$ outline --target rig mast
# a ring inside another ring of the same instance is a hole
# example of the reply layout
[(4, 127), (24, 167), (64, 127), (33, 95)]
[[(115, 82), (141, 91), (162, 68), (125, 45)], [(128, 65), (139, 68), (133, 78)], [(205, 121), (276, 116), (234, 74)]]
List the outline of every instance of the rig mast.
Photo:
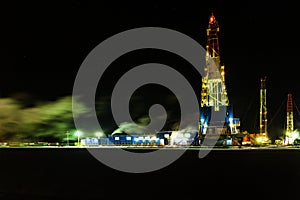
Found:
[[(219, 26), (217, 21), (213, 13), (209, 17), (209, 21), (207, 31), (206, 59), (205, 73), (202, 77), (202, 85), (200, 106), (200, 111), (199, 132), (200, 144), (202, 139), (208, 135), (213, 137), (215, 136), (219, 138), (218, 142), (224, 143), (226, 140), (225, 144), (231, 138), (231, 134), (235, 134), (239, 133), (239, 128), (240, 122), (239, 118), (233, 118), (232, 106), (230, 106), (225, 85), (225, 67), (221, 65), (220, 58), (219, 37), (218, 39), (219, 30)], [(218, 112), (222, 114), (224, 113), (224, 119), (211, 120), (214, 113), (212, 112)]]
[(218, 35), (219, 31), (219, 27), (218, 23), (212, 12), (209, 18), (209, 22), (207, 30), (207, 34), (206, 57), (206, 65), (205, 69), (206, 73), (202, 78), (201, 106), (202, 107), (209, 106), (213, 106), (215, 111), (219, 110), (220, 106), (227, 106), (229, 105), (225, 83), (225, 67), (220, 65), (220, 52)]
[(292, 94), (288, 94), (287, 98), (286, 113), (287, 111), (286, 125), (286, 129), (284, 141), (284, 144), (288, 145), (293, 143), (296, 137), (295, 136), (294, 124), (293, 113), (293, 107)]
[(288, 133), (292, 133), (294, 130), (293, 115), (293, 109), (292, 94), (288, 94), (287, 101), (287, 123), (286, 132)]
[(267, 137), (267, 114), (266, 97), (266, 77), (262, 78), (261, 79), (260, 96), (260, 135), (263, 136)]

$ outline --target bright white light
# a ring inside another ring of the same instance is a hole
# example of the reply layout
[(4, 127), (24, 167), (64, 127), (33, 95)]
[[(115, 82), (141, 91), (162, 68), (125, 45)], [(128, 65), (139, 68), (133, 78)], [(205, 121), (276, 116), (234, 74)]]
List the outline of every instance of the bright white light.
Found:
[(190, 138), (191, 136), (191, 134), (189, 133), (185, 133), (185, 135), (183, 135), (187, 138)]
[(94, 134), (98, 137), (104, 136), (104, 133), (102, 132), (97, 132)]
[(200, 118), (202, 119), (200, 121), (202, 125), (204, 122), (204, 118)]
[(75, 133), (75, 135), (79, 137), (80, 136), (82, 135), (82, 132), (79, 130), (78, 129)]
[(286, 144), (284, 145), (293, 144), (295, 140), (296, 139), (299, 137), (299, 131), (297, 130), (292, 131), (294, 132), (288, 132), (287, 131), (285, 140), (284, 144)]
[(132, 137), (128, 136), (127, 135), (126, 140), (131, 140), (131, 138)]
[(86, 145), (86, 139), (81, 139), (81, 143), (82, 145)]
[(137, 138), (140, 140), (144, 140), (144, 137), (141, 136)]

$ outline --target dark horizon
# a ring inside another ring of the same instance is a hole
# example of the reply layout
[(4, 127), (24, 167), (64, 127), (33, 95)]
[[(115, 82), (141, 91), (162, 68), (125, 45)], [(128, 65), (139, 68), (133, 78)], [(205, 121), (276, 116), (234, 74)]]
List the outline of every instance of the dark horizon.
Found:
[[(206, 31), (209, 15), (213, 12), (220, 26), (220, 35), (219, 35), (221, 63), (225, 65), (225, 79), (229, 100), (234, 109), (234, 116), (241, 119), (241, 128), (250, 132), (258, 132), (259, 123), (259, 96), (260, 78), (266, 76), (268, 116), (269, 121), (268, 130), (274, 137), (279, 135), (285, 126), (285, 103), (288, 93), (292, 93), (295, 106), (299, 104), (300, 98), (297, 85), (298, 75), (295, 71), (297, 66), (294, 56), (298, 56), (299, 50), (297, 44), (299, 40), (293, 31), (298, 23), (297, 5), (292, 1), (287, 1), (283, 3), (255, 1), (237, 1), (225, 2), (220, 0), (203, 2), (200, 7), (190, 3), (131, 3), (123, 2), (117, 6), (115, 2), (83, 1), (46, 2), (21, 2), (3, 3), (4, 10), (1, 14), (3, 36), (2, 36), (0, 78), (0, 97), (16, 96), (20, 93), (32, 95), (31, 99), (51, 100), (72, 94), (72, 88), (78, 70), (82, 62), (91, 50), (105, 39), (117, 33), (133, 28), (148, 26), (158, 26), (177, 30), (193, 38), (205, 48), (206, 42)], [(114, 65), (119, 67), (137, 64), (154, 59), (158, 62), (165, 62), (189, 76), (195, 90), (200, 95), (201, 77), (196, 77), (185, 62), (171, 55), (146, 51), (137, 61), (134, 56), (121, 59)], [(114, 80), (131, 67), (111, 70), (104, 93), (109, 96), (110, 88), (114, 84), (108, 81)], [(298, 109), (294, 108), (295, 128), (300, 127), (300, 119)], [(145, 91), (141, 91), (140, 96), (151, 95)], [(151, 102), (160, 102), (156, 96)], [(106, 126), (110, 126), (113, 121), (109, 119)], [(167, 93), (164, 89), (160, 89), (162, 94)], [(137, 109), (137, 113), (145, 113)]]

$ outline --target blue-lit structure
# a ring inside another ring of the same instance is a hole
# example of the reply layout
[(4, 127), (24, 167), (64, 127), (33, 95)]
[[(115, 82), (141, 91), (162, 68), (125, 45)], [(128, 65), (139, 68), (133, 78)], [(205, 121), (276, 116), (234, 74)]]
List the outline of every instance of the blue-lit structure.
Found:
[[(233, 107), (231, 106), (221, 106), (218, 111), (214, 111), (214, 107), (201, 107), (200, 110), (200, 121), (199, 125), (200, 125), (199, 129), (201, 134), (205, 135), (209, 133), (216, 133), (216, 130), (212, 130), (217, 127), (222, 127), (222, 132), (219, 133), (222, 134), (235, 134), (239, 133), (240, 119), (238, 118), (234, 118), (233, 113)], [(220, 112), (214, 114), (224, 115), (224, 117), (219, 120), (212, 120), (212, 112)]]
[[(203, 107), (200, 109), (199, 136), (199, 143), (201, 144), (202, 140), (209, 134), (210, 138), (215, 138), (212, 136), (214, 136), (218, 137), (216, 145), (232, 145), (233, 140), (236, 135), (240, 132), (240, 119), (238, 118), (234, 118), (233, 113), (233, 107), (231, 106), (220, 106), (218, 111), (214, 111), (214, 107)], [(212, 115), (218, 115), (218, 119), (213, 119)], [(223, 115), (225, 117), (219, 117)], [(217, 113), (212, 113), (214, 112), (219, 112)]]
[(170, 145), (172, 146), (193, 145), (198, 138), (197, 130), (193, 130), (195, 131), (161, 131), (154, 134), (148, 135), (139, 135), (119, 134), (115, 134), (104, 138), (100, 138), (95, 142), (91, 143), (92, 140), (88, 139), (90, 138), (82, 139), (82, 145), (86, 145), (89, 146), (94, 145), (97, 143), (98, 145), (102, 145), (125, 146), (161, 146)]
[(108, 137), (109, 144), (118, 145), (150, 145), (148, 146), (155, 145), (161, 145), (161, 141), (160, 138), (159, 138), (154, 135), (112, 135)]
[[(221, 134), (225, 134), (230, 133), (230, 123), (233, 119), (233, 117), (232, 106), (221, 106), (219, 111), (214, 111), (213, 108), (214, 107), (201, 107), (200, 110), (200, 132), (204, 135), (208, 134), (209, 133), (216, 133), (217, 130), (214, 130), (218, 127), (222, 127), (222, 131)], [(220, 116), (224, 114), (224, 118), (217, 121), (215, 120), (213, 121), (211, 120), (212, 116), (212, 112), (218, 112), (219, 112)]]

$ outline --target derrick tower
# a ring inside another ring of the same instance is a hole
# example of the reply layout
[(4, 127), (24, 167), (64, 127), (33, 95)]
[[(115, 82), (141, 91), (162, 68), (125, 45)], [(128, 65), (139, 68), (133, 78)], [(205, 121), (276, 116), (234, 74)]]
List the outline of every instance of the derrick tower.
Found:
[(219, 38), (218, 40), (219, 27), (218, 23), (212, 12), (209, 18), (209, 22), (207, 30), (207, 34), (206, 57), (206, 65), (205, 70), (206, 74), (202, 78), (201, 106), (202, 107), (209, 106), (213, 106), (215, 111), (219, 110), (220, 106), (227, 106), (229, 105), (225, 83), (225, 67), (222, 65), (221, 67), (220, 57)]
[(262, 77), (264, 78), (261, 78), (260, 95), (260, 126), (260, 130), (259, 132), (261, 136), (267, 136), (267, 115), (266, 92), (266, 77)]
[[(229, 135), (234, 134), (239, 132), (239, 118), (233, 118), (232, 106), (229, 103), (225, 83), (225, 69), (224, 65), (221, 65), (220, 59), (219, 34), (219, 27), (218, 22), (215, 17), (213, 13), (209, 17), (209, 21), (207, 29), (206, 60), (205, 73), (202, 77), (202, 85), (200, 105), (200, 110), (199, 133), (200, 139), (205, 137), (206, 135), (211, 134), (220, 133), (223, 138), (227, 138)], [(224, 113), (224, 119), (211, 120), (213, 112), (217, 112)]]
[(287, 122), (286, 130), (287, 135), (288, 133), (292, 133), (294, 130), (293, 115), (293, 109), (292, 94), (288, 94), (287, 99), (287, 105), (286, 109), (287, 113), (287, 119), (286, 124)]
[(295, 132), (294, 127), (293, 111), (293, 107), (292, 94), (289, 93), (287, 97), (287, 101), (286, 110), (287, 113), (286, 118), (286, 127), (284, 139), (284, 144), (289, 145), (289, 144), (293, 144), (295, 139), (298, 137), (298, 134)]

